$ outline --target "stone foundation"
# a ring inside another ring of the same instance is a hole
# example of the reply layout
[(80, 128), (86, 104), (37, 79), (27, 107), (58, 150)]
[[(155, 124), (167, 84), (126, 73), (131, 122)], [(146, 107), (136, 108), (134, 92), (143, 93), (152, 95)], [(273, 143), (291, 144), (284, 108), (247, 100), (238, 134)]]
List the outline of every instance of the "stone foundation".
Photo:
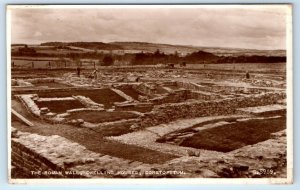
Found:
[(189, 83), (185, 82), (177, 82), (177, 86), (187, 89), (195, 91), (202, 91), (219, 93), (224, 94), (234, 94), (238, 93), (251, 94), (255, 94), (264, 93), (272, 90), (269, 89), (260, 88), (252, 87), (232, 86), (227, 85), (225, 86), (224, 86), (211, 83), (211, 85), (201, 85), (196, 83), (190, 82)]
[[(105, 171), (111, 169), (107, 161), (114, 163), (118, 163), (123, 162), (125, 166), (129, 166), (130, 161), (90, 151), (83, 146), (77, 143), (75, 143), (62, 137), (56, 135), (48, 136), (44, 136), (17, 131), (13, 127), (12, 132), (11, 156), (12, 166), (23, 172), (29, 178), (82, 178), (91, 177), (91, 175), (87, 173), (82, 173), (85, 171)], [(85, 170), (81, 172), (78, 168), (81, 166), (85, 165)], [(96, 164), (98, 168), (93, 168), (91, 164)], [(108, 177), (111, 175), (105, 175)]]
[(225, 115), (234, 114), (237, 108), (260, 106), (266, 105), (273, 104), (279, 99), (284, 99), (286, 95), (283, 93), (277, 92), (279, 93), (268, 93), (246, 97), (232, 98), (210, 101), (201, 101), (187, 102), (168, 104), (156, 106), (152, 112), (146, 113), (144, 117), (142, 117), (141, 121), (138, 125), (143, 128), (152, 126), (157, 125), (163, 123), (167, 123), (174, 120), (184, 118), (191, 118), (208, 116), (221, 115)]

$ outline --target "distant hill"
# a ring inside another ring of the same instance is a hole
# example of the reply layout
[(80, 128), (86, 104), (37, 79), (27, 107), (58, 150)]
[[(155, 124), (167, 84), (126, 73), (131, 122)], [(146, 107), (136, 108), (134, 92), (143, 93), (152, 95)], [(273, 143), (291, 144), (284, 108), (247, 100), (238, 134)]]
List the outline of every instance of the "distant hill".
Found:
[(160, 44), (153, 43), (139, 42), (113, 42), (109, 44), (111, 44), (121, 46), (123, 49), (128, 50), (137, 50), (152, 53), (156, 51), (158, 49), (166, 54), (172, 54), (176, 51), (181, 53), (186, 54), (192, 53), (198, 51), (199, 49), (195, 47), (186, 46), (178, 45)]
[(47, 42), (45, 43), (41, 43), (41, 46), (72, 46), (76, 47), (89, 49), (96, 50), (107, 50), (124, 49), (120, 46), (116, 45), (107, 43), (99, 42)]
[[(157, 50), (166, 54), (174, 54), (176, 51), (179, 56), (186, 56), (193, 53), (200, 51), (211, 53), (217, 56), (235, 57), (244, 56), (275, 56), (286, 57), (286, 50), (261, 50), (251, 49), (231, 48), (209, 47), (202, 47), (182, 45), (175, 45), (154, 43), (140, 42), (113, 42), (109, 43), (97, 42), (47, 42), (45, 43), (41, 43), (40, 46), (29, 46), (39, 50), (43, 47), (47, 48), (51, 50), (56, 49), (63, 49), (67, 50), (68, 48), (74, 50), (85, 52), (92, 52), (94, 51), (106, 53), (122, 54), (127, 53), (138, 53), (142, 52), (147, 53), (153, 53)], [(12, 44), (12, 48), (21, 47), (26, 44)]]
[(183, 45), (158, 44), (158, 43), (136, 42), (111, 42), (113, 43), (109, 43), (109, 44), (121, 46), (124, 50), (137, 50), (147, 52), (154, 52), (158, 49), (162, 52), (163, 52), (167, 54), (171, 54), (175, 52), (176, 51), (184, 55), (199, 51), (203, 51), (207, 52), (212, 53), (219, 56), (243, 56), (241, 55), (248, 56), (258, 55), (261, 56), (286, 56), (286, 51), (284, 50), (262, 50), (250, 49), (230, 48), (208, 47), (187, 46)]
[(286, 50), (264, 50), (248, 49), (230, 48), (220, 48), (214, 47), (216, 48), (206, 47), (202, 47), (204, 48), (199, 48), (200, 50), (212, 53), (219, 56), (236, 56), (234, 57), (241, 56), (286, 56)]

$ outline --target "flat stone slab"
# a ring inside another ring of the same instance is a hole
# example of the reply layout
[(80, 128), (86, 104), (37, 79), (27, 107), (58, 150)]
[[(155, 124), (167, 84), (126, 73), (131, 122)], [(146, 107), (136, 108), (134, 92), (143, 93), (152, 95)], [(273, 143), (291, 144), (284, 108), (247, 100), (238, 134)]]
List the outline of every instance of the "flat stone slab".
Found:
[(277, 104), (273, 104), (275, 105), (270, 105), (254, 107), (240, 108), (236, 110), (243, 112), (244, 112), (248, 114), (261, 114), (270, 113), (274, 112), (274, 113), (286, 111), (286, 106)]
[(73, 101), (76, 99), (72, 97), (55, 97), (53, 98), (40, 98), (36, 101), (42, 102), (57, 101)]
[(228, 124), (230, 123), (225, 121), (220, 121), (220, 122), (209, 124), (194, 128), (193, 129), (199, 132), (199, 131), (203, 131), (204, 130), (213, 128)]
[(28, 120), (16, 111), (13, 109), (11, 109), (11, 113), (14, 115), (27, 125), (31, 127), (35, 126), (33, 124), (33, 123)]

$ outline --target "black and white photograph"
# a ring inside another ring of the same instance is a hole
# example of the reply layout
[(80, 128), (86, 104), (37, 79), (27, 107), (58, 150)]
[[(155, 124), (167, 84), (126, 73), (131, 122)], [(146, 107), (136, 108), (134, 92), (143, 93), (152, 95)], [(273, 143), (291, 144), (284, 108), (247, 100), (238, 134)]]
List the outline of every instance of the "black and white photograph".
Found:
[(72, 182), (107, 181), (135, 179), (146, 181), (152, 179), (178, 180), (184, 183), (203, 183), (207, 182), (289, 184), (293, 182), (293, 149), (292, 54), (292, 4), (254, 4), (216, 5), (7, 5), (7, 20), (8, 146), (8, 170), (10, 183), (26, 183), (53, 180), (68, 180)]

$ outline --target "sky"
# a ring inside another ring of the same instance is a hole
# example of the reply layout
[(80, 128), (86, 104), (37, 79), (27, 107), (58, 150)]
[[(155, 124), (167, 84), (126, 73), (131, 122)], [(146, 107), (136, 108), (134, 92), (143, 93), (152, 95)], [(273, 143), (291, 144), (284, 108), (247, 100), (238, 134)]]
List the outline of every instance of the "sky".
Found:
[(286, 49), (286, 21), (288, 13), (288, 6), (272, 5), (215, 6), (191, 6), (187, 7), (181, 6), (156, 6), (138, 7), (129, 6), (95, 7), (96, 6), (81, 8), (76, 6), (71, 8), (61, 7), (18, 7), (10, 8), (11, 18), (11, 42), (15, 43), (38, 44), (43, 42), (56, 41), (72, 42), (85, 41), (109, 42), (120, 41), (126, 41), (160, 43), (179, 45), (186, 45), (212, 47), (225, 47), (255, 49)]

